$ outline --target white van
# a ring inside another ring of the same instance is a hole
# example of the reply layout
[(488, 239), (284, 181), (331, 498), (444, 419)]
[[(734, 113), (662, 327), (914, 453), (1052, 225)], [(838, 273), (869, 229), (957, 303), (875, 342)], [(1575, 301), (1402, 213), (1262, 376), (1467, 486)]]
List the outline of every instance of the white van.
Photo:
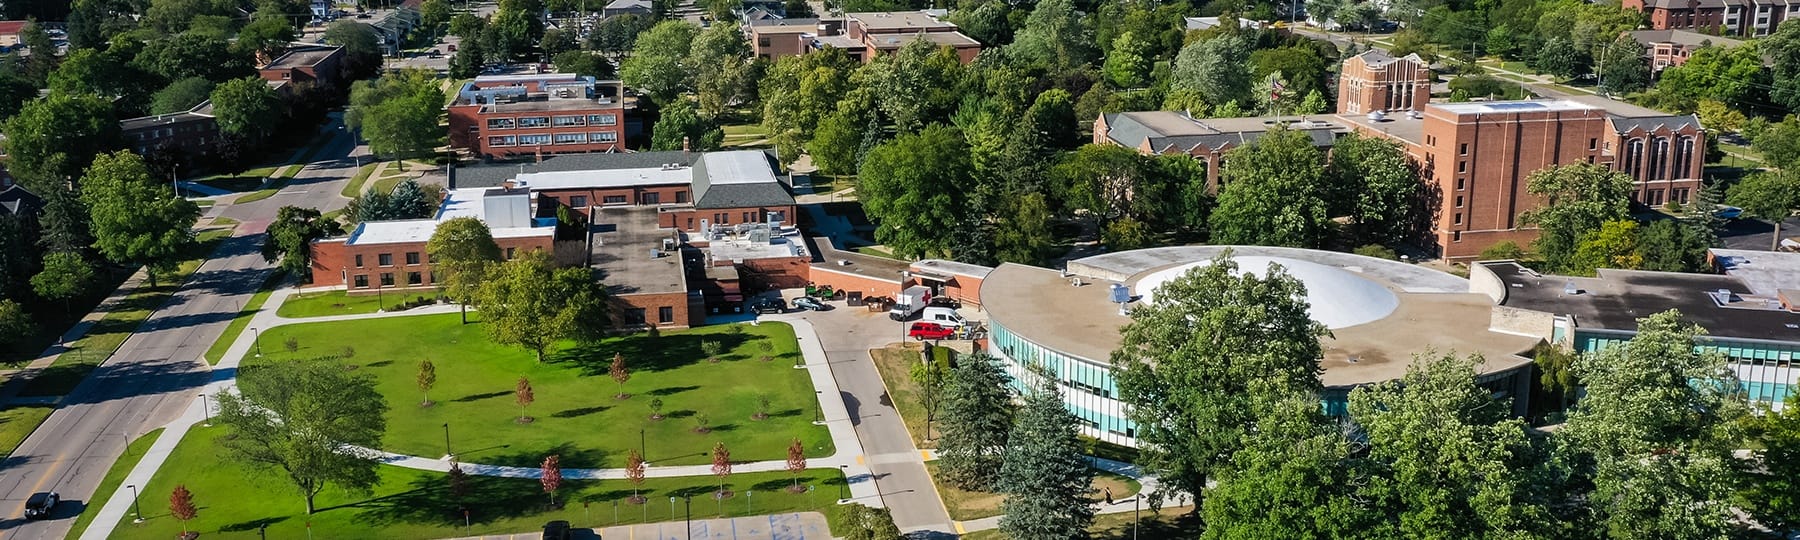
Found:
[(953, 309), (945, 307), (928, 307), (923, 310), (923, 314), (920, 320), (924, 322), (936, 323), (946, 327), (961, 327), (966, 325), (964, 318)]

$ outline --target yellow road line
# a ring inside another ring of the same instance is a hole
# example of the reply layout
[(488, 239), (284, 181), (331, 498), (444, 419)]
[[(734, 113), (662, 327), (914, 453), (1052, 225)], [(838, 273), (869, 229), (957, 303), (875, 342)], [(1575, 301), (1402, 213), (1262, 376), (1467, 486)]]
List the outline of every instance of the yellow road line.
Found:
[(953, 521), (953, 526), (956, 531), (958, 535), (966, 534), (966, 531), (962, 522), (960, 521)]
[(856, 464), (860, 465), (864, 465), (864, 460), (865, 456), (863, 455), (858, 455), (855, 460)]

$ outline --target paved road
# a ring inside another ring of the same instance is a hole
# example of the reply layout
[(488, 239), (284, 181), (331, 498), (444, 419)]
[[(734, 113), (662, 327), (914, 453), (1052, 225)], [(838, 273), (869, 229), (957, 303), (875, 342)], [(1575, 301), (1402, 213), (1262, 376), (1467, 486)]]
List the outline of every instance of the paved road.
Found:
[[(241, 221), (237, 235), (227, 240), (190, 280), (101, 366), (66, 398), (62, 404), (0, 467), (0, 540), (62, 539), (108, 469), (131, 439), (173, 420), (198, 396), (196, 390), (210, 378), (202, 356), (265, 279), (270, 267), (259, 255), (260, 234), (280, 206), (293, 205), (335, 210), (347, 202), (338, 192), (356, 167), (351, 152), (360, 150), (335, 116), (323, 129), (336, 133), (320, 154), (277, 195), (263, 201), (224, 208), (219, 214)], [(47, 521), (23, 521), (23, 505), (31, 493), (56, 490), (66, 500)]]
[[(1720, 231), (1721, 242), (1725, 248), (1749, 250), (1770, 250), (1774, 243), (1772, 222), (1752, 219), (1739, 219), (1731, 222)], [(1800, 216), (1791, 217), (1784, 221), (1781, 231), (1783, 237), (1800, 237)]]

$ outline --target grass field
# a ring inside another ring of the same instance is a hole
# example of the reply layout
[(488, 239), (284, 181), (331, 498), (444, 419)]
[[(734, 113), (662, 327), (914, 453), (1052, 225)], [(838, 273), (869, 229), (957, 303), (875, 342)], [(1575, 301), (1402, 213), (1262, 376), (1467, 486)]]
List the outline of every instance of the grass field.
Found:
[[(390, 406), (384, 450), (433, 457), (445, 454), (444, 424), (448, 422), (454, 451), (467, 462), (536, 467), (547, 454), (560, 454), (566, 468), (623, 467), (627, 450), (641, 444), (634, 431), (644, 430), (648, 461), (658, 465), (704, 464), (715, 441), (725, 443), (736, 461), (785, 460), (787, 443), (798, 437), (813, 457), (835, 453), (826, 427), (812, 425), (817, 401), (807, 371), (792, 369), (798, 348), (790, 326), (779, 324), (711, 326), (649, 338), (642, 334), (614, 337), (586, 347), (562, 344), (541, 364), (524, 348), (492, 344), (480, 323), (463, 325), (455, 313), (283, 326), (262, 331), (263, 358), (245, 358), (246, 370), (263, 363), (342, 356), (361, 373), (371, 374)], [(432, 407), (419, 407), (423, 397), (416, 384), (417, 364), (426, 358), (435, 363), (437, 375)], [(614, 399), (620, 388), (607, 374), (614, 353), (623, 353), (631, 376), (623, 391), (635, 395), (625, 400)], [(519, 424), (521, 412), (514, 399), (515, 382), (522, 376), (531, 380), (536, 400), (522, 412), (535, 420)], [(719, 363), (708, 362), (701, 350), (702, 341), (718, 341), (725, 351)], [(769, 398), (768, 419), (753, 420), (761, 397)], [(661, 399), (663, 420), (649, 420), (652, 399)], [(284, 344), (292, 336), (298, 349), (290, 353)], [(710, 432), (696, 432), (703, 418)]]
[(920, 448), (935, 448), (936, 432), (934, 428), (931, 438), (926, 436), (926, 414), (921, 400), (919, 387), (910, 376), (911, 366), (920, 362), (920, 346), (916, 343), (907, 343), (904, 348), (887, 348), (871, 350), (871, 355), (886, 386), (890, 398), (908, 430), (916, 446)]
[(361, 194), (365, 187), (365, 182), (381, 163), (374, 163), (361, 166), (351, 179), (342, 189), (340, 193), (343, 197), (353, 198)]
[[(1004, 496), (998, 493), (962, 490), (948, 485), (939, 479), (937, 462), (926, 462), (927, 468), (950, 517), (955, 520), (964, 521), (1000, 515)], [(1091, 499), (1097, 501), (1103, 500), (1103, 490), (1110, 489), (1115, 501), (1126, 499), (1136, 494), (1141, 486), (1135, 479), (1101, 471), (1096, 471)]]
[(54, 411), (54, 407), (45, 405), (16, 405), (0, 411), (0, 456), (8, 456)]
[(86, 336), (68, 345), (68, 352), (63, 353), (53, 365), (30, 380), (21, 392), (21, 396), (61, 396), (71, 391), (96, 367), (108, 357), (157, 309), (161, 307), (168, 299), (224, 240), (231, 232), (225, 229), (213, 229), (199, 233), (196, 243), (175, 271), (159, 276), (159, 284), (153, 288), (146, 282), (122, 301), (89, 330)]
[[(618, 501), (617, 523), (674, 521), (686, 517), (686, 502), (670, 511), (669, 496), (691, 496), (692, 517), (736, 516), (812, 510), (828, 510), (834, 506), (844, 479), (836, 469), (810, 469), (800, 476), (800, 484), (817, 486), (814, 490), (796, 495), (782, 490), (793, 481), (787, 473), (737, 474), (725, 483), (735, 494), (719, 502), (711, 498), (718, 481), (711, 476), (646, 480), (640, 489), (648, 504), (635, 505), (625, 501), (634, 491), (627, 481), (565, 481), (556, 494), (561, 508), (551, 509), (538, 480), (470, 477), (467, 496), (460, 505), (449, 492), (446, 474), (387, 466), (379, 468), (380, 482), (370, 493), (360, 494), (329, 487), (317, 499), (318, 512), (305, 516), (303, 499), (281, 474), (267, 469), (253, 470), (234, 462), (215, 442), (226, 428), (194, 426), (140, 495), (147, 522), (133, 525), (129, 516), (123, 518), (110, 538), (162, 540), (175, 537), (183, 525), (169, 515), (168, 496), (178, 484), (187, 486), (199, 511), (185, 527), (208, 539), (262, 539), (259, 527), (267, 525), (266, 538), (380, 538), (386, 540), (428, 539), (479, 534), (533, 533), (549, 520), (564, 519), (581, 528), (614, 524), (614, 502)], [(468, 508), (470, 527), (465, 529), (461, 508)]]
[[(1090, 538), (1094, 540), (1170, 540), (1198, 538), (1204, 529), (1198, 519), (1190, 515), (1193, 507), (1164, 507), (1160, 513), (1153, 513), (1146, 507), (1142, 512), (1137, 534), (1133, 534), (1134, 512), (1123, 512), (1096, 516), (1095, 522), (1089, 529)], [(961, 540), (1006, 540), (1006, 536), (996, 529), (968, 533), (961, 536)]]
[(344, 291), (335, 291), (306, 293), (290, 296), (277, 310), (278, 316), (290, 318), (299, 318), (376, 313), (384, 301), (391, 306), (413, 298), (419, 295), (397, 292), (380, 295), (349, 295)]
[(120, 488), (125, 478), (136, 465), (162, 432), (163, 428), (156, 428), (130, 442), (124, 454), (112, 464), (104, 476), (94, 495), (77, 519), (66, 538), (70, 540), (78, 539), (89, 525), (105, 501), (109, 500), (113, 493)]
[(254, 315), (265, 303), (275, 288), (281, 283), (285, 276), (278, 270), (268, 278), (260, 290), (250, 298), (222, 334), (206, 352), (204, 356), (209, 364), (216, 364), (222, 359), (226, 351), (231, 345), (243, 332)]

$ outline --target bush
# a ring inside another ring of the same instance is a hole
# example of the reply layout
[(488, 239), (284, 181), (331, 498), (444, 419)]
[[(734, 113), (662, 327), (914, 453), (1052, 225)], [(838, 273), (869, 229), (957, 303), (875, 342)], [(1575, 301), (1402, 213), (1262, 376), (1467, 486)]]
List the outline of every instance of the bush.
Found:
[(1670, 213), (1679, 214), (1684, 212), (1684, 207), (1679, 201), (1671, 200), (1664, 205), (1664, 210)]
[(285, 339), (283, 343), (285, 348), (288, 352), (296, 352), (300, 346), (299, 340), (295, 337), (290, 336)]
[(1525, 254), (1518, 244), (1512, 241), (1502, 241), (1491, 246), (1480, 253), (1478, 257), (1482, 260), (1517, 260), (1525, 258)]
[(1459, 76), (1449, 82), (1448, 86), (1452, 91), (1463, 90), (1469, 97), (1480, 98), (1486, 98), (1492, 96), (1498, 99), (1521, 99), (1525, 96), (1522, 87), (1518, 84), (1487, 75)]
[(1357, 248), (1353, 250), (1354, 254), (1390, 260), (1398, 260), (1399, 256), (1395, 251), (1385, 246), (1377, 244), (1369, 244)]

